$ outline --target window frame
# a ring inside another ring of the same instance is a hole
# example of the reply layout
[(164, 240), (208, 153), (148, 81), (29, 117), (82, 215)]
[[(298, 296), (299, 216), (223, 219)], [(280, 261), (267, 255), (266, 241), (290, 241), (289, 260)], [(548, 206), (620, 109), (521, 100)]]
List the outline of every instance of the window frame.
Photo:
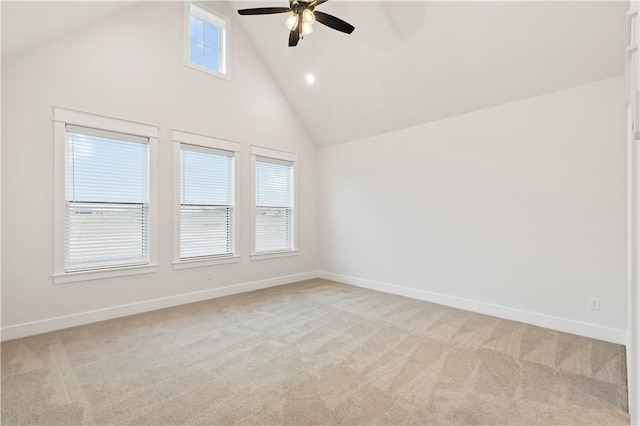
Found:
[[(191, 68), (217, 77), (231, 82), (231, 50), (229, 47), (231, 43), (230, 19), (226, 16), (215, 10), (199, 2), (184, 2), (183, 23), (183, 61), (184, 65)], [(191, 15), (220, 28), (220, 60), (222, 71), (217, 71), (201, 65), (191, 62), (191, 53), (190, 20)], [(192, 7), (196, 8), (196, 14), (192, 13)]]
[[(297, 154), (254, 145), (250, 145), (251, 169), (251, 183), (252, 189), (251, 193), (252, 197), (251, 202), (251, 247), (250, 260), (256, 260), (270, 259), (282, 257), (295, 256), (298, 254), (298, 156)], [(263, 157), (292, 163), (292, 169), (293, 177), (292, 181), (293, 187), (293, 203), (291, 219), (291, 248), (286, 250), (266, 251), (256, 252), (255, 248), (256, 244), (256, 193), (257, 189), (256, 180), (257, 175), (256, 168), (257, 157)]]
[[(53, 107), (54, 177), (53, 222), (53, 274), (54, 284), (60, 284), (100, 279), (157, 272), (158, 268), (156, 244), (157, 238), (157, 148), (159, 129), (155, 126), (84, 112), (57, 107)], [(111, 132), (121, 133), (144, 137), (148, 139), (149, 158), (148, 182), (149, 186), (148, 223), (148, 263), (143, 265), (119, 266), (102, 269), (66, 272), (65, 267), (65, 190), (66, 168), (66, 124)]]
[[(198, 267), (220, 265), (240, 262), (241, 258), (238, 251), (239, 233), (240, 228), (239, 223), (240, 218), (238, 205), (240, 174), (239, 159), (240, 143), (208, 136), (174, 129), (172, 133), (173, 155), (173, 256), (172, 266), (174, 270)], [(232, 245), (234, 250), (232, 254), (216, 257), (193, 259), (180, 259), (180, 229), (181, 225), (180, 192), (180, 153), (182, 144), (186, 144), (199, 147), (225, 151), (233, 153), (234, 167), (234, 193), (232, 221)]]

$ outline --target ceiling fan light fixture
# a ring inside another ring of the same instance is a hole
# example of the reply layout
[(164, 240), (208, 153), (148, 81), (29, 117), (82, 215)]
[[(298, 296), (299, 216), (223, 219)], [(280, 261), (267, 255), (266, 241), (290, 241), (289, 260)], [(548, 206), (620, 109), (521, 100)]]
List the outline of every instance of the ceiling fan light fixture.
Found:
[(312, 33), (313, 32), (313, 28), (312, 24), (307, 22), (303, 22), (302, 25), (302, 35), (307, 35)]
[(302, 13), (302, 18), (304, 23), (312, 24), (316, 21), (314, 13), (309, 9), (305, 9)]
[(298, 14), (293, 13), (286, 19), (285, 23), (286, 27), (291, 31), (293, 31), (297, 28), (298, 24), (299, 18)]

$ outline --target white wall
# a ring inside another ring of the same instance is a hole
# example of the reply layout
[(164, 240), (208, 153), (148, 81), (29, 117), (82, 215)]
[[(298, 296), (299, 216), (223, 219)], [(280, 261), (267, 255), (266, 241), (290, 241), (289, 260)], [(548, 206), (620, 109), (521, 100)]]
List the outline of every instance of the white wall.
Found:
[[(319, 217), (324, 259), (321, 267), (335, 279), (446, 302), (481, 311), (552, 325), (613, 341), (626, 340), (626, 144), (623, 76), (342, 145), (323, 149), (319, 152)], [(601, 311), (587, 310), (590, 296), (601, 299)]]
[[(184, 66), (182, 62), (182, 3), (157, 2), (140, 5), (2, 62), (2, 329), (26, 323), (203, 290), (314, 271), (316, 264), (316, 148), (264, 66), (224, 2), (214, 2), (232, 21), (232, 81), (228, 82)], [(154, 274), (54, 285), (52, 279), (53, 134), (52, 105), (155, 125), (160, 127), (159, 172), (159, 272)], [(172, 221), (171, 128), (242, 142), (243, 152), (240, 159), (240, 244), (241, 264), (172, 271)], [(250, 262), (250, 216), (249, 143), (299, 153), (299, 256)], [(83, 320), (110, 316), (104, 313), (82, 318)], [(3, 338), (14, 337), (22, 332), (14, 330)], [(58, 326), (72, 324), (72, 320), (53, 323)], [(207, 281), (207, 271), (213, 271), (213, 281)], [(34, 327), (30, 331), (43, 331), (43, 327)], [(127, 309), (115, 312), (130, 313)]]
[[(631, 100), (638, 99), (640, 78), (639, 55), (637, 50), (629, 50), (628, 55), (626, 75), (628, 83), (627, 88), (627, 101), (629, 101), (628, 132), (629, 178), (629, 257), (628, 328), (627, 363), (630, 419), (632, 425), (640, 425), (640, 141), (637, 137), (640, 124), (640, 105)], [(627, 44), (638, 46), (640, 42), (640, 18), (636, 15), (633, 20), (636, 24), (627, 26), (627, 32), (633, 35), (627, 39)], [(636, 13), (640, 12), (640, 2), (636, 0), (629, 0), (629, 10)]]

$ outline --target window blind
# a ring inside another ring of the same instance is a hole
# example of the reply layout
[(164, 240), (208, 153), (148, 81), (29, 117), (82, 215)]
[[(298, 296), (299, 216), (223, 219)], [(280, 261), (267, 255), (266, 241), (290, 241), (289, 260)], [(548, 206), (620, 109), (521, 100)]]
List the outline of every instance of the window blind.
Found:
[(293, 196), (294, 192), (293, 183), (293, 163), (291, 162), (261, 157), (256, 157), (256, 183), (255, 252), (283, 251), (293, 249)]
[(234, 253), (233, 242), (234, 174), (234, 156), (233, 152), (212, 149), (185, 144), (181, 144), (180, 159), (180, 259), (194, 259), (206, 257), (230, 255)]
[(66, 124), (65, 212), (65, 268), (66, 272), (148, 264), (148, 183), (149, 169), (148, 138), (75, 126)]

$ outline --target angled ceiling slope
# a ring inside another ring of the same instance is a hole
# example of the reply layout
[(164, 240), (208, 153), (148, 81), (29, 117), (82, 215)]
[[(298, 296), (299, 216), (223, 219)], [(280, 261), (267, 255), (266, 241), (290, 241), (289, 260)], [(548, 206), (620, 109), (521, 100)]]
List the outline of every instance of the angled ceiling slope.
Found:
[(129, 1), (2, 1), (0, 5), (2, 9), (2, 20), (1, 24), (2, 34), (2, 58), (6, 58), (30, 48), (40, 43), (47, 41), (135, 5), (137, 2)]
[[(343, 1), (332, 0), (322, 5), (323, 11), (340, 17), (357, 27), (353, 34), (346, 35), (319, 25), (294, 48), (287, 46), (288, 29), (283, 25), (287, 15), (235, 16), (247, 33), (316, 141), (322, 146), (343, 143), (570, 87), (624, 74), (625, 16), (629, 3), (624, 1), (518, 2)], [(267, 6), (287, 6), (287, 0), (230, 1), (231, 9)], [(315, 75), (316, 83), (310, 86), (304, 79), (309, 72)]]

